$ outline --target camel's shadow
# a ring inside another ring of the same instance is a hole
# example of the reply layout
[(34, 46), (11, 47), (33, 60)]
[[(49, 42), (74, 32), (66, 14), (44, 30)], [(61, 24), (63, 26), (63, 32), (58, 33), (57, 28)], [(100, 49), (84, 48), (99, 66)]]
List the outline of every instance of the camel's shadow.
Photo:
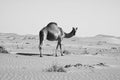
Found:
[[(31, 56), (39, 56), (41, 54), (30, 53), (15, 53), (18, 55)], [(53, 56), (53, 54), (42, 54), (44, 56)]]

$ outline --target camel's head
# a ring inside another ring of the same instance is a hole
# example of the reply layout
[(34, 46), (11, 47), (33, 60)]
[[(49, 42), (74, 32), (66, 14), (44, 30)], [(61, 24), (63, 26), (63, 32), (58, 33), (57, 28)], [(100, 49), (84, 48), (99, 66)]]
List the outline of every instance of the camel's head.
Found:
[(73, 31), (72, 29), (73, 35), (75, 35), (78, 28), (76, 27), (75, 29), (73, 26)]

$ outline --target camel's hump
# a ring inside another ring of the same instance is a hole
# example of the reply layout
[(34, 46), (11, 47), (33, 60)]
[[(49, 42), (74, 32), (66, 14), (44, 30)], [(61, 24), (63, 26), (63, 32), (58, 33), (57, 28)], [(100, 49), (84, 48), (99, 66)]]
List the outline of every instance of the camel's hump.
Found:
[(57, 23), (55, 22), (50, 22), (50, 24), (49, 22), (47, 26), (56, 25), (57, 27)]
[(49, 32), (57, 32), (58, 34), (59, 30), (59, 26), (58, 28), (57, 23), (52, 22), (50, 23), (46, 26), (46, 27)]

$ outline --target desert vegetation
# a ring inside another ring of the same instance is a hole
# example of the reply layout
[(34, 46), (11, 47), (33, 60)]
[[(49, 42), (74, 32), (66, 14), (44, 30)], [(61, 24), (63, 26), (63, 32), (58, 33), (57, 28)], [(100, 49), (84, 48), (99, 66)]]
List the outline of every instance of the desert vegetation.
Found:
[(43, 71), (50, 72), (66, 72), (65, 68), (64, 67), (59, 65), (60, 64), (53, 64), (48, 68)]
[(10, 53), (2, 46), (0, 46), (0, 53)]

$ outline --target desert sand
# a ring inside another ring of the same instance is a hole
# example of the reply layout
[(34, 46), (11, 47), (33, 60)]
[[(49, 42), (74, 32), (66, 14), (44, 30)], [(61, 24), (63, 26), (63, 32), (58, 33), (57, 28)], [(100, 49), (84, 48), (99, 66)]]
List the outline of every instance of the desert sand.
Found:
[[(0, 53), (0, 80), (120, 80), (120, 38), (118, 37), (103, 35), (98, 35), (94, 37), (85, 37), (83, 38), (79, 37), (75, 37), (68, 39), (64, 39), (62, 43), (63, 48), (64, 56), (60, 56), (59, 50), (58, 53), (58, 57), (54, 57), (55, 48), (57, 44), (56, 43), (58, 42), (52, 41), (54, 42), (46, 41), (44, 42), (43, 49), (43, 56), (44, 57), (40, 58), (39, 55), (38, 42), (39, 44), (38, 36), (34, 35), (20, 35), (12, 33), (0, 33), (0, 46), (2, 46), (10, 53)], [(54, 65), (56, 65), (61, 67), (64, 71), (52, 71), (48, 70)]]

